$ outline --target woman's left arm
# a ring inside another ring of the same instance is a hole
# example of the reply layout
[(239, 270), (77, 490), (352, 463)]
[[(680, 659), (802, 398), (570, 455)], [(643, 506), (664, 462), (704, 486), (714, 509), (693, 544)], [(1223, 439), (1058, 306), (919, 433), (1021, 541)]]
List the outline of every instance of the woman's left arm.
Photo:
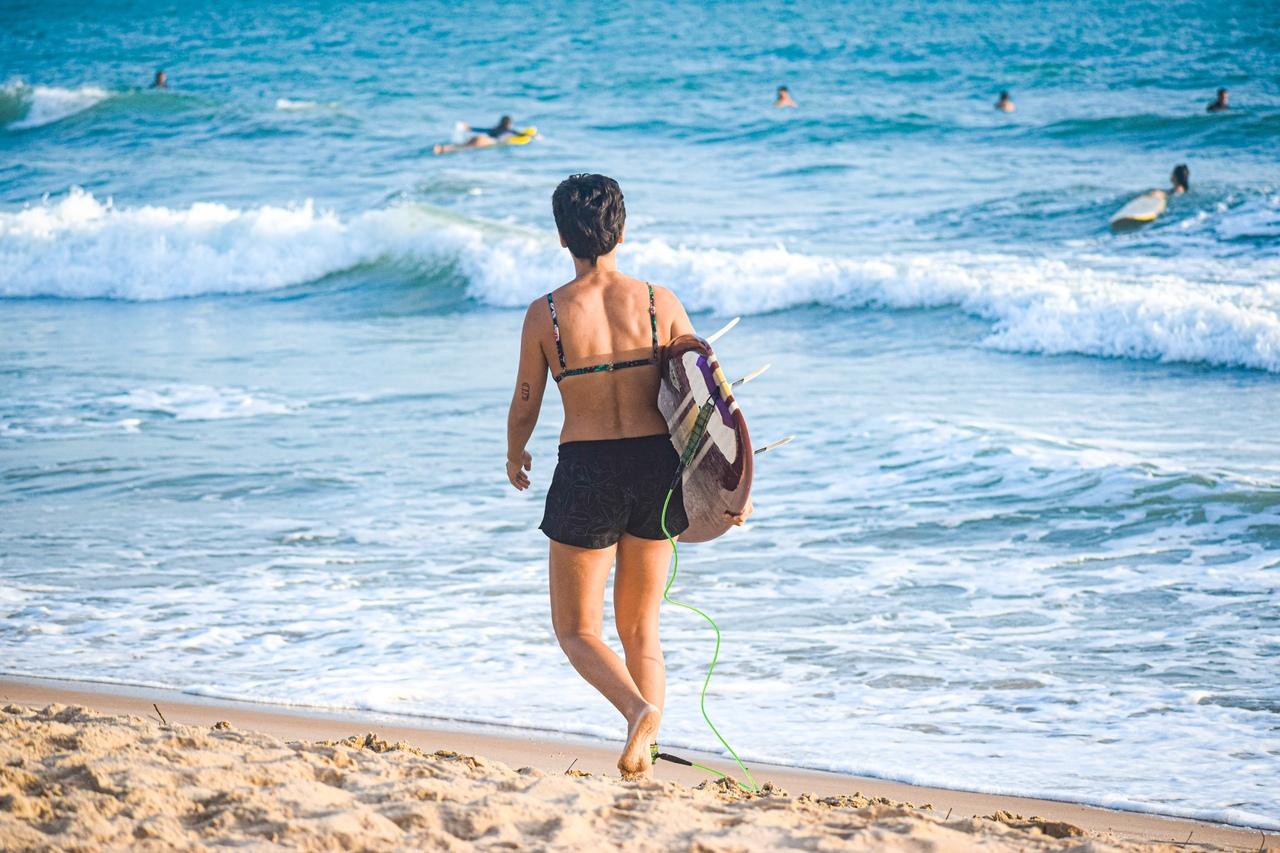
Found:
[(541, 300), (536, 300), (528, 309), (523, 325), (516, 384), (509, 410), (507, 430), (507, 455), (506, 470), (509, 481), (518, 490), (528, 489), (530, 482), (527, 472), (531, 469), (531, 457), (525, 448), (537, 422), (545, 389), (549, 367), (541, 346), (535, 324), (544, 310)]

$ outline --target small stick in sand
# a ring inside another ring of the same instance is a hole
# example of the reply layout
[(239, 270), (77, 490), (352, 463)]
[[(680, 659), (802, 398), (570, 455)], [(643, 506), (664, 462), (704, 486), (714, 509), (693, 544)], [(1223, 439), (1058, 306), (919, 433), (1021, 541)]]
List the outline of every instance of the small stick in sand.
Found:
[(575, 758), (564, 772), (566, 775), (571, 771), (578, 760), (578, 758)]
[(1265, 847), (1266, 843), (1266, 833), (1260, 833), (1262, 837), (1262, 841), (1259, 848), (1259, 853), (1262, 853)]
[(952, 814), (953, 808), (949, 808), (949, 809), (945, 818), (944, 817), (944, 822), (948, 820)]
[(162, 723), (167, 726), (167, 721), (158, 707), (154, 702), (153, 706)]
[(1189, 842), (1193, 834), (1194, 830), (1192, 830), (1188, 835), (1187, 839), (1179, 846), (1186, 846)]

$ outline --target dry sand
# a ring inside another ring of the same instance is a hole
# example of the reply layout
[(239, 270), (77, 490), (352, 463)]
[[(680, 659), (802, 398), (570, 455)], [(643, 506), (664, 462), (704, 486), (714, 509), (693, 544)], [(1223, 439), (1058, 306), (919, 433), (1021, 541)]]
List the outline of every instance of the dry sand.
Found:
[[(761, 772), (775, 783), (763, 796), (744, 795), (728, 785), (661, 780), (624, 782), (609, 775), (589, 775), (578, 768), (602, 769), (612, 751), (591, 752), (578, 743), (476, 735), (377, 725), (381, 733), (337, 738), (318, 733), (358, 732), (351, 719), (243, 709), (240, 703), (194, 703), (124, 691), (90, 693), (96, 707), (128, 705), (133, 716), (64, 704), (32, 705), (36, 696), (77, 691), (0, 679), (0, 692), (18, 700), (0, 710), (0, 850), (197, 849), (215, 846), (325, 850), (607, 849), (716, 851), (778, 849), (1064, 851), (1220, 849), (1260, 849), (1260, 833), (1040, 801), (985, 796), (981, 801), (990, 814), (1031, 803), (1087, 814), (1113, 815), (1122, 831), (1090, 829), (1055, 816), (1046, 820), (980, 819), (940, 803), (921, 809), (874, 793), (853, 795), (867, 781), (829, 774)], [(528, 765), (417, 747), (441, 738), (467, 748), (488, 742), (507, 759), (529, 757)], [(1151, 837), (1181, 840), (1194, 834), (1190, 847), (1142, 842)], [(166, 718), (138, 715), (156, 697)], [(568, 754), (581, 758), (570, 775), (563, 772)], [(240, 728), (249, 724), (283, 733), (284, 737)], [(833, 795), (830, 780), (843, 780), (845, 795)], [(925, 796), (949, 792), (899, 786)], [(405, 734), (417, 744), (387, 742)]]

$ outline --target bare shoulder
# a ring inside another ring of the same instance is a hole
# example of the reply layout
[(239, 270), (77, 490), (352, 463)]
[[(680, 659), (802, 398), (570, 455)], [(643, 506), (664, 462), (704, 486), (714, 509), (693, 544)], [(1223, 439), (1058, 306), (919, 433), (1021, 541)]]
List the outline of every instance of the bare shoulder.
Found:
[(657, 284), (651, 284), (654, 290), (655, 303), (659, 309), (664, 307), (671, 308), (677, 308), (683, 311), (683, 305), (675, 293), (668, 288)]
[(546, 293), (530, 302), (525, 312), (524, 325), (526, 330), (535, 324), (544, 321), (549, 322), (550, 310)]
[(690, 334), (694, 332), (693, 328), (683, 304), (673, 291), (663, 286), (653, 285), (655, 306), (660, 323), (665, 323), (668, 330), (668, 337), (673, 338), (683, 334)]

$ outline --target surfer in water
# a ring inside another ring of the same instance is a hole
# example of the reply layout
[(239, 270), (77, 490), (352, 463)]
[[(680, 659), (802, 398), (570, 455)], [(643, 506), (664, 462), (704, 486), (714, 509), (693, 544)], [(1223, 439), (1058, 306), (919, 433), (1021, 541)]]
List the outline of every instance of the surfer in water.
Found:
[(1215, 100), (1209, 103), (1205, 109), (1209, 112), (1215, 112), (1230, 110), (1229, 99), (1229, 91), (1225, 88), (1218, 88)]
[(774, 108), (796, 108), (798, 105), (791, 95), (787, 86), (779, 86), (777, 90), (777, 95), (774, 104)]
[(518, 131), (514, 128), (512, 116), (503, 115), (495, 127), (489, 128), (475, 128), (470, 125), (462, 125), (465, 130), (473, 131), (474, 135), (465, 142), (459, 145), (451, 144), (438, 144), (433, 147), (433, 153), (437, 154), (448, 153), (467, 148), (480, 148), (492, 146), (502, 141), (508, 137), (518, 135)]
[(1169, 196), (1183, 194), (1189, 190), (1189, 167), (1185, 164), (1178, 164), (1173, 170), (1170, 176), (1171, 186), (1169, 190), (1159, 189), (1150, 190), (1132, 199), (1111, 218), (1110, 225), (1113, 231), (1122, 232), (1139, 228), (1157, 219), (1166, 209)]
[(156, 89), (162, 89), (167, 88), (167, 80), (165, 71), (161, 69), (156, 71), (151, 88)]
[[(694, 329), (681, 302), (670, 290), (629, 277), (618, 270), (616, 251), (624, 238), (625, 208), (618, 182), (599, 174), (579, 174), (564, 180), (553, 193), (552, 208), (561, 243), (573, 257), (574, 279), (530, 303), (524, 319), (515, 389), (509, 410), (506, 473), (514, 489), (529, 489), (532, 460), (526, 447), (538, 419), (549, 373), (559, 389), (564, 411), (558, 462), (551, 480), (540, 528), (549, 539), (549, 582), (553, 628), (559, 643), (574, 668), (620, 712), (627, 722), (627, 742), (617, 763), (624, 778), (639, 778), (651, 770), (650, 744), (656, 743), (665, 699), (665, 672), (659, 636), (659, 612), (670, 554), (660, 522), (663, 503), (679, 462), (657, 402), (659, 348)], [(621, 658), (600, 638), (605, 584), (616, 561), (613, 614), (624, 654)], [(675, 537), (688, 527), (679, 485), (667, 510), (666, 525)], [(741, 524), (751, 509), (731, 520)]]
[(994, 106), (995, 109), (1006, 113), (1011, 113), (1016, 110), (1016, 106), (1012, 100), (1009, 91), (1001, 91)]

